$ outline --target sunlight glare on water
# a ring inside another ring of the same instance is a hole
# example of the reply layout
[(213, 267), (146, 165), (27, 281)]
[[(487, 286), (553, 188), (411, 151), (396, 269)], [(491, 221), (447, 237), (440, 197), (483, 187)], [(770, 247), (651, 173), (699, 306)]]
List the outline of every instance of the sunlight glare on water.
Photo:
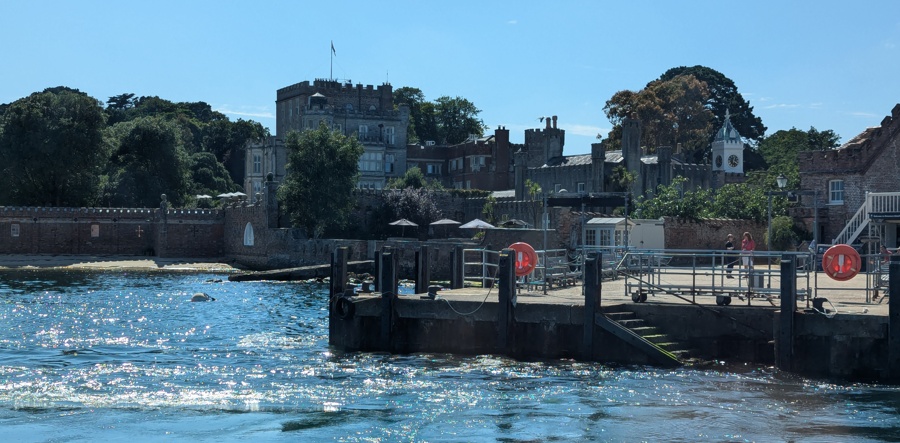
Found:
[[(401, 355), (341, 352), (328, 347), (326, 287), (307, 283), (233, 282), (215, 274), (4, 271), (0, 276), (0, 424), (8, 441), (156, 441), (161, 436), (176, 441), (707, 441), (900, 441), (900, 390), (891, 386), (833, 383), (807, 379), (760, 366), (720, 363), (704, 368), (617, 367), (570, 361), (518, 362), (501, 356)], [(194, 292), (205, 292), (217, 300), (206, 303), (189, 302)]]

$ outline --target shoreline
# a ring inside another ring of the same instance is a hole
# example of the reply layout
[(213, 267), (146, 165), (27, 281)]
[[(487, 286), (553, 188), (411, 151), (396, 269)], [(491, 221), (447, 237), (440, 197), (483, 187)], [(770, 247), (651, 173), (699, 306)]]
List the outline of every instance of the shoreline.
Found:
[(189, 258), (166, 258), (142, 256), (114, 255), (79, 255), (57, 254), (50, 255), (32, 254), (0, 254), (0, 270), (51, 269), (100, 270), (136, 270), (197, 271), (237, 272), (242, 270), (229, 264), (226, 258), (209, 258), (205, 259)]

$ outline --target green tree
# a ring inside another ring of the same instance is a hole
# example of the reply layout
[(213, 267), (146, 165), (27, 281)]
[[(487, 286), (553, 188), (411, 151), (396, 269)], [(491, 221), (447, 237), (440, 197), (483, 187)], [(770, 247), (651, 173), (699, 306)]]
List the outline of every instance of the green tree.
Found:
[[(799, 242), (800, 237), (794, 227), (793, 219), (788, 216), (773, 217), (771, 231), (772, 239), (765, 238), (766, 244), (770, 245), (768, 250), (779, 251), (786, 251), (793, 250)], [(767, 231), (767, 236), (769, 235)]]
[(160, 117), (143, 117), (119, 124), (110, 128), (110, 137), (116, 148), (110, 164), (107, 187), (104, 194), (104, 202), (109, 206), (154, 207), (159, 206), (161, 194), (166, 194), (168, 200), (174, 207), (181, 207), (188, 201), (191, 190), (189, 157), (182, 144), (180, 127), (175, 123)]
[(416, 143), (420, 141), (425, 141), (419, 135), (418, 128), (426, 126), (423, 119), (423, 110), (422, 106), (425, 101), (425, 97), (423, 93), (419, 88), (407, 87), (402, 87), (393, 91), (393, 100), (395, 108), (405, 103), (410, 109), (410, 122), (407, 133), (407, 138), (409, 143)]
[(539, 226), (538, 221), (538, 208), (540, 204), (537, 200), (537, 196), (543, 191), (539, 184), (526, 178), (524, 185), (526, 194), (530, 197), (531, 205), (534, 226)]
[(328, 226), (344, 224), (354, 204), (353, 191), (356, 187), (359, 174), (359, 160), (363, 152), (363, 146), (355, 138), (345, 136), (331, 130), (324, 125), (320, 125), (319, 129), (300, 132), (289, 132), (284, 145), (289, 153), (285, 179), (278, 191), (278, 198), (284, 206), (293, 224), (304, 228), (310, 237), (318, 238)]
[(761, 141), (766, 131), (761, 119), (753, 114), (753, 109), (738, 91), (737, 87), (732, 80), (716, 70), (703, 66), (698, 65), (690, 67), (683, 66), (670, 69), (660, 76), (659, 81), (667, 81), (680, 76), (690, 75), (705, 83), (709, 93), (703, 105), (711, 110), (714, 116), (712, 124), (713, 132), (710, 136), (708, 142), (712, 141), (716, 130), (724, 124), (726, 111), (730, 113), (732, 123), (744, 139), (750, 140), (754, 144)]
[(215, 196), (222, 193), (232, 192), (240, 190), (240, 186), (235, 184), (228, 172), (212, 153), (203, 152), (193, 154), (190, 158), (191, 184), (191, 195), (208, 195)]
[[(420, 229), (428, 226), (432, 222), (437, 220), (440, 216), (440, 211), (435, 202), (435, 195), (433, 190), (422, 188), (418, 188), (406, 187), (408, 188), (390, 190), (384, 194), (386, 204), (391, 210), (395, 219), (404, 218), (417, 224)], [(417, 232), (422, 232), (419, 228)]]
[(485, 221), (491, 224), (496, 224), (497, 222), (496, 208), (497, 202), (496, 198), (492, 196), (488, 196), (485, 200), (485, 203), (482, 208), (482, 214), (485, 218)]
[(0, 181), (0, 195), (4, 204), (19, 205), (88, 206), (95, 204), (99, 194), (100, 176), (109, 158), (109, 146), (102, 137), (106, 122), (100, 102), (77, 90), (60, 87), (33, 94), (10, 104), (0, 121), (0, 160), (3, 172)]
[(460, 97), (452, 98), (448, 96), (441, 96), (435, 102), (435, 113), (438, 124), (439, 134), (442, 140), (449, 144), (456, 144), (465, 141), (470, 134), (481, 136), (486, 128), (482, 121), (477, 116), (481, 112), (472, 102)]
[[(765, 222), (768, 214), (768, 199), (764, 189), (758, 186), (750, 186), (746, 184), (726, 184), (717, 190), (713, 201), (710, 215), (714, 217), (747, 220), (753, 220), (759, 222)], [(784, 199), (778, 201), (780, 213)]]
[(639, 197), (635, 205), (637, 217), (642, 218), (653, 219), (665, 216), (675, 217), (692, 220), (697, 220), (710, 217), (710, 192), (702, 188), (695, 191), (684, 191), (683, 187), (686, 179), (680, 176), (673, 179), (672, 184), (667, 186), (661, 185), (657, 188), (655, 196), (651, 198)]
[(444, 188), (437, 180), (429, 179), (424, 175), (419, 167), (412, 167), (407, 169), (407, 170), (403, 176), (391, 180), (386, 187), (389, 189), (396, 189), (415, 188), (413, 189), (425, 188), (433, 190), (440, 190)]
[(765, 138), (760, 142), (757, 149), (765, 162), (770, 180), (774, 185), (774, 179), (778, 174), (783, 174), (790, 179), (788, 189), (796, 189), (799, 185), (799, 174), (798, 153), (803, 151), (835, 149), (839, 144), (840, 138), (831, 130), (819, 131), (812, 126), (807, 132), (793, 128), (789, 130), (780, 130)]

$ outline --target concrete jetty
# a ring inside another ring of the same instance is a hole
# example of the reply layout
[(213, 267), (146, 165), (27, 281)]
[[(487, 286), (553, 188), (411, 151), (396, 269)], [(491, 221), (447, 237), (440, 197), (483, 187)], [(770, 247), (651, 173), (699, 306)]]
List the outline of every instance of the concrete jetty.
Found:
[[(862, 274), (857, 281), (833, 282), (815, 298), (807, 296), (796, 297), (798, 280), (794, 263), (787, 259), (776, 265), (773, 272), (781, 274), (781, 283), (773, 295), (743, 297), (740, 290), (735, 291), (735, 302), (727, 306), (717, 305), (715, 296), (657, 293), (636, 304), (624, 278), (602, 281), (598, 258), (586, 261), (583, 285), (550, 288), (544, 293), (543, 288), (517, 284), (508, 249), (501, 252), (498, 284), (492, 288), (431, 289), (412, 295), (398, 295), (392, 254), (379, 254), (378, 279), (383, 283), (376, 293), (356, 293), (345, 284), (346, 270), (336, 250), (332, 271), (331, 302), (329, 312), (329, 341), (341, 350), (402, 353), (431, 352), (466, 354), (502, 354), (525, 360), (566, 358), (613, 363), (667, 365), (690, 364), (698, 360), (725, 360), (777, 366), (781, 369), (806, 375), (854, 380), (897, 382), (900, 378), (900, 305), (883, 300), (870, 301), (859, 287), (867, 285)], [(900, 282), (900, 261), (891, 263), (891, 270), (898, 275), (890, 281)]]

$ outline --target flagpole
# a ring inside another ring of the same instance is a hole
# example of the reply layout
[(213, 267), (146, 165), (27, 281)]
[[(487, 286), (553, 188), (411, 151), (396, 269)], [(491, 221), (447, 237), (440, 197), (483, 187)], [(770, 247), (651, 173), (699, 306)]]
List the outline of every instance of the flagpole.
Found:
[(334, 49), (333, 40), (331, 42), (330, 63), (330, 80), (333, 81), (333, 59), (335, 51)]

